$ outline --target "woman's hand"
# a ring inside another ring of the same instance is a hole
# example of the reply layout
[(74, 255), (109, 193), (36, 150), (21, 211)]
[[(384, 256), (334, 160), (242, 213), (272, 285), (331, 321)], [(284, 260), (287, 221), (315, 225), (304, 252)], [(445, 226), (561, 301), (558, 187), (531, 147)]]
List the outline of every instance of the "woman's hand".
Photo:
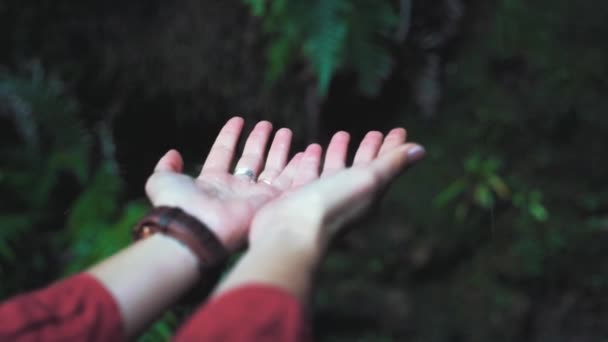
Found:
[(161, 158), (146, 185), (146, 191), (153, 205), (178, 207), (201, 221), (213, 231), (228, 250), (235, 250), (244, 243), (250, 223), (255, 213), (260, 207), (290, 188), (302, 153), (297, 154), (288, 162), (288, 157), (293, 133), (284, 127), (276, 132), (267, 158), (263, 158), (272, 129), (272, 124), (266, 121), (259, 122), (248, 137), (242, 155), (237, 163), (235, 174), (231, 173), (229, 169), (236, 152), (237, 144), (243, 128), (244, 122), (242, 118), (234, 117), (225, 124), (218, 135), (207, 157), (201, 172), (196, 179), (182, 173), (183, 163), (181, 155), (175, 150), (169, 151)]
[(253, 219), (250, 234), (250, 244), (253, 248), (258, 242), (274, 238), (287, 242), (301, 244), (306, 248), (323, 249), (335, 234), (346, 224), (366, 213), (367, 209), (378, 199), (377, 194), (389, 184), (402, 170), (423, 158), (426, 151), (419, 145), (405, 142), (405, 130), (396, 128), (382, 141), (382, 135), (377, 132), (371, 132), (363, 139), (351, 168), (346, 168), (346, 153), (348, 141), (340, 136), (346, 133), (337, 133), (329, 146), (321, 179), (316, 180), (319, 176), (318, 170), (319, 164), (304, 163), (308, 157), (308, 150), (304, 155), (295, 176), (296, 180), (305, 175), (307, 185), (295, 191), (291, 191), (269, 203), (260, 210)]
[(320, 153), (318, 146), (309, 146), (300, 161), (294, 176), (292, 189), (267, 204), (256, 213), (251, 224), (248, 250), (215, 292), (216, 296), (232, 288), (254, 283), (275, 286), (287, 291), (306, 302), (309, 297), (313, 275), (330, 241), (343, 226), (366, 212), (382, 190), (406, 167), (423, 158), (426, 152), (420, 145), (405, 143), (405, 130), (398, 128), (391, 131), (385, 138), (378, 132), (369, 132), (359, 146), (352, 167), (346, 169), (346, 160), (349, 135), (344, 132), (337, 133), (329, 144), (321, 175), (319, 175)]

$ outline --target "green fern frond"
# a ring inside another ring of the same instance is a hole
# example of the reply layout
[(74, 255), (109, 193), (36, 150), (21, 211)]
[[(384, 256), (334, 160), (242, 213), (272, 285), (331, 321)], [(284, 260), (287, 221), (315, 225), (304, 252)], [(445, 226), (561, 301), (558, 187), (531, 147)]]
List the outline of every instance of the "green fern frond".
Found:
[(267, 73), (267, 80), (270, 82), (277, 80), (283, 73), (292, 59), (293, 51), (292, 40), (287, 36), (285, 35), (280, 37), (269, 46), (267, 54), (269, 63)]
[(388, 37), (397, 27), (398, 17), (390, 1), (354, 0), (318, 0), (306, 1), (300, 0), (288, 1), (284, 0), (269, 2), (262, 0), (243, 0), (251, 7), (253, 14), (262, 17), (264, 29), (272, 38), (268, 51), (268, 80), (272, 82), (281, 76), (290, 64), (302, 57), (310, 63), (316, 75), (320, 96), (326, 95), (333, 77), (338, 70), (353, 69), (359, 76), (359, 87), (365, 94), (374, 95), (392, 70), (392, 60), (389, 52), (379, 39)]
[[(117, 211), (111, 213), (107, 212), (97, 216), (93, 212), (88, 219), (79, 221), (79, 226), (70, 226), (71, 233), (69, 237), (70, 241), (70, 253), (71, 261), (65, 270), (66, 275), (81, 271), (95, 263), (115, 253), (131, 243), (131, 229), (150, 207), (139, 201), (129, 202), (121, 211)], [(100, 197), (99, 201), (110, 201), (114, 198)]]
[(8, 144), (0, 149), (0, 158), (3, 162), (0, 171), (0, 186), (5, 194), (12, 197), (11, 208), (0, 206), (1, 227), (0, 242), (3, 251), (0, 256), (0, 261), (7, 261), (11, 254), (10, 249), (14, 242), (52, 215), (46, 210), (53, 190), (55, 189), (61, 173), (70, 173), (83, 185), (88, 175), (89, 139), (76, 114), (76, 104), (68, 97), (64, 96), (64, 89), (59, 79), (44, 72), (40, 63), (32, 62), (20, 73), (0, 73), (0, 114), (12, 121), (21, 138), (21, 142)]
[(62, 82), (56, 77), (45, 73), (40, 63), (32, 62), (27, 67), (24, 75), (0, 74), (0, 101), (3, 97), (8, 103), (12, 117), (19, 131), (26, 132), (24, 137), (27, 144), (37, 144), (36, 148), (43, 153), (52, 149), (68, 148), (75, 145), (90, 146), (90, 138), (77, 115), (77, 107), (74, 101), (64, 95), (64, 88)]
[(245, 4), (249, 6), (251, 9), (253, 15), (256, 16), (261, 16), (265, 14), (266, 6), (266, 1), (264, 0), (243, 0)]
[(317, 6), (312, 14), (314, 22), (309, 37), (304, 43), (304, 53), (309, 58), (311, 63), (317, 74), (319, 92), (322, 97), (327, 93), (332, 78), (337, 69), (342, 66), (342, 60), (344, 51), (344, 47), (349, 27), (345, 15), (350, 9), (348, 1), (317, 1)]
[[(67, 96), (59, 79), (44, 72), (40, 63), (31, 63), (24, 73), (0, 73), (0, 114), (14, 123), (21, 140), (0, 148), (0, 188), (7, 196), (11, 196), (10, 206), (0, 205), (0, 274), (16, 259), (28, 259), (22, 264), (24, 272), (45, 268), (45, 253), (67, 256), (70, 262), (66, 267), (67, 273), (79, 271), (129, 244), (131, 227), (147, 208), (141, 203), (131, 203), (121, 212), (118, 201), (121, 191), (120, 178), (117, 174), (109, 138), (100, 133), (97, 139), (103, 154), (100, 167), (93, 171), (89, 167), (95, 135), (86, 130), (78, 115), (76, 103)], [(63, 212), (57, 213), (49, 205), (61, 179), (64, 174), (70, 174), (82, 190), (80, 194), (72, 204), (64, 229), (57, 235), (58, 239), (41, 244), (45, 249), (33, 259), (29, 250), (25, 257), (15, 244), (22, 243), (27, 235), (40, 227), (50, 228), (47, 223), (60, 224), (65, 217)], [(0, 293), (15, 291), (14, 287), (24, 285), (10, 283), (0, 287)], [(61, 246), (69, 246), (68, 250), (57, 250)]]
[(380, 1), (360, 0), (353, 0), (355, 10), (348, 13), (350, 32), (345, 48), (347, 52), (345, 64), (355, 70), (359, 77), (359, 90), (368, 95), (375, 95), (392, 70), (393, 62), (390, 54), (386, 47), (381, 44), (381, 39), (388, 37), (398, 24), (398, 17), (394, 10), (389, 3)]

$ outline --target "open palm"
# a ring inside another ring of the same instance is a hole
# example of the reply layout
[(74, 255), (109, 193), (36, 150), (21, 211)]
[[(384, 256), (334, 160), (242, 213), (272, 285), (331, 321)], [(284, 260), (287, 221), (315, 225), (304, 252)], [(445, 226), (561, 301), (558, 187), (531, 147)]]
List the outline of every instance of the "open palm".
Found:
[[(211, 229), (229, 250), (234, 250), (242, 244), (249, 223), (256, 210), (265, 203), (277, 196), (290, 186), (292, 175), (302, 154), (297, 154), (287, 163), (292, 136), (291, 131), (284, 128), (277, 131), (264, 166), (266, 145), (272, 130), (272, 124), (264, 121), (257, 124), (247, 139), (243, 153), (237, 164), (236, 170), (249, 170), (249, 175), (233, 174), (229, 171), (244, 124), (243, 118), (234, 117), (225, 124), (218, 135), (207, 157), (199, 176), (194, 178), (182, 173), (183, 163), (181, 155), (175, 150), (169, 151), (161, 158), (146, 185), (146, 191), (153, 205), (178, 207), (197, 218)], [(255, 177), (263, 166), (264, 170), (259, 179), (264, 181), (255, 182)]]
[[(236, 117), (229, 120), (220, 131), (207, 157), (199, 176), (194, 178), (182, 173), (183, 161), (180, 154), (174, 150), (169, 151), (161, 158), (146, 185), (146, 191), (153, 205), (178, 207), (197, 218), (212, 230), (228, 250), (235, 250), (246, 241), (248, 228), (257, 210), (273, 199), (315, 180), (343, 169), (350, 136), (345, 132), (337, 132), (328, 146), (321, 176), (319, 173), (321, 161), (322, 147), (316, 144), (309, 145), (304, 152), (298, 153), (288, 160), (292, 137), (290, 129), (282, 128), (276, 132), (266, 159), (265, 152), (272, 130), (272, 124), (264, 121), (258, 123), (248, 137), (242, 154), (236, 165), (234, 175), (230, 170), (244, 123), (242, 118)], [(393, 129), (384, 140), (381, 132), (369, 132), (361, 143), (355, 157), (355, 163), (365, 163), (375, 158), (379, 151), (393, 148), (402, 144), (405, 139), (405, 129)]]

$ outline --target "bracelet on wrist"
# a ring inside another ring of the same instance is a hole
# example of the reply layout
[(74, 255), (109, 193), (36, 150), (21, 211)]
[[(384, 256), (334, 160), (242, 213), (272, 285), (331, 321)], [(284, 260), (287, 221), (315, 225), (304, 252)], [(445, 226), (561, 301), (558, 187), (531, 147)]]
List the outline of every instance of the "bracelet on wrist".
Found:
[(228, 252), (213, 232), (197, 219), (186, 213), (181, 208), (161, 206), (153, 209), (144, 216), (135, 227), (133, 231), (133, 239), (136, 241), (146, 238), (154, 234), (159, 233), (172, 237), (190, 249), (197, 258), (199, 264), (199, 268), (202, 273), (211, 271), (224, 263), (228, 256)]

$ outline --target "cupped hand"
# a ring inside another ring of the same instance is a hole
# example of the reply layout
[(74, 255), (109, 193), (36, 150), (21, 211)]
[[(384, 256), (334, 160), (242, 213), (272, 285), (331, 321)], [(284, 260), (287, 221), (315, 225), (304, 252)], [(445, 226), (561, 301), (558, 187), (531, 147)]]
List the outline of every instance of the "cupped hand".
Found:
[(146, 192), (153, 205), (178, 207), (197, 218), (212, 230), (228, 250), (235, 250), (246, 241), (248, 228), (255, 212), (266, 203), (292, 187), (295, 173), (303, 154), (298, 152), (289, 162), (288, 157), (293, 133), (284, 127), (276, 132), (266, 159), (265, 152), (272, 130), (272, 124), (266, 121), (259, 122), (248, 137), (241, 156), (236, 165), (235, 172), (231, 174), (230, 169), (244, 124), (243, 118), (234, 117), (225, 124), (218, 135), (205, 161), (199, 176), (194, 178), (183, 173), (183, 161), (181, 155), (175, 150), (168, 151), (160, 160), (146, 184)]
[[(382, 190), (408, 166), (422, 159), (425, 155), (425, 149), (419, 145), (405, 142), (406, 134), (405, 129), (395, 128), (384, 139), (380, 132), (369, 132), (361, 142), (351, 167), (346, 168), (346, 160), (349, 136), (344, 132), (337, 133), (329, 144), (322, 172), (319, 172), (320, 156), (307, 149), (302, 158), (294, 175), (294, 183), (298, 183), (298, 189), (289, 191), (267, 204), (257, 212), (251, 224), (250, 243), (252, 247), (264, 241), (280, 241), (286, 239), (310, 247), (323, 249), (331, 239), (344, 225), (365, 214)], [(273, 238), (279, 235), (279, 239)]]

